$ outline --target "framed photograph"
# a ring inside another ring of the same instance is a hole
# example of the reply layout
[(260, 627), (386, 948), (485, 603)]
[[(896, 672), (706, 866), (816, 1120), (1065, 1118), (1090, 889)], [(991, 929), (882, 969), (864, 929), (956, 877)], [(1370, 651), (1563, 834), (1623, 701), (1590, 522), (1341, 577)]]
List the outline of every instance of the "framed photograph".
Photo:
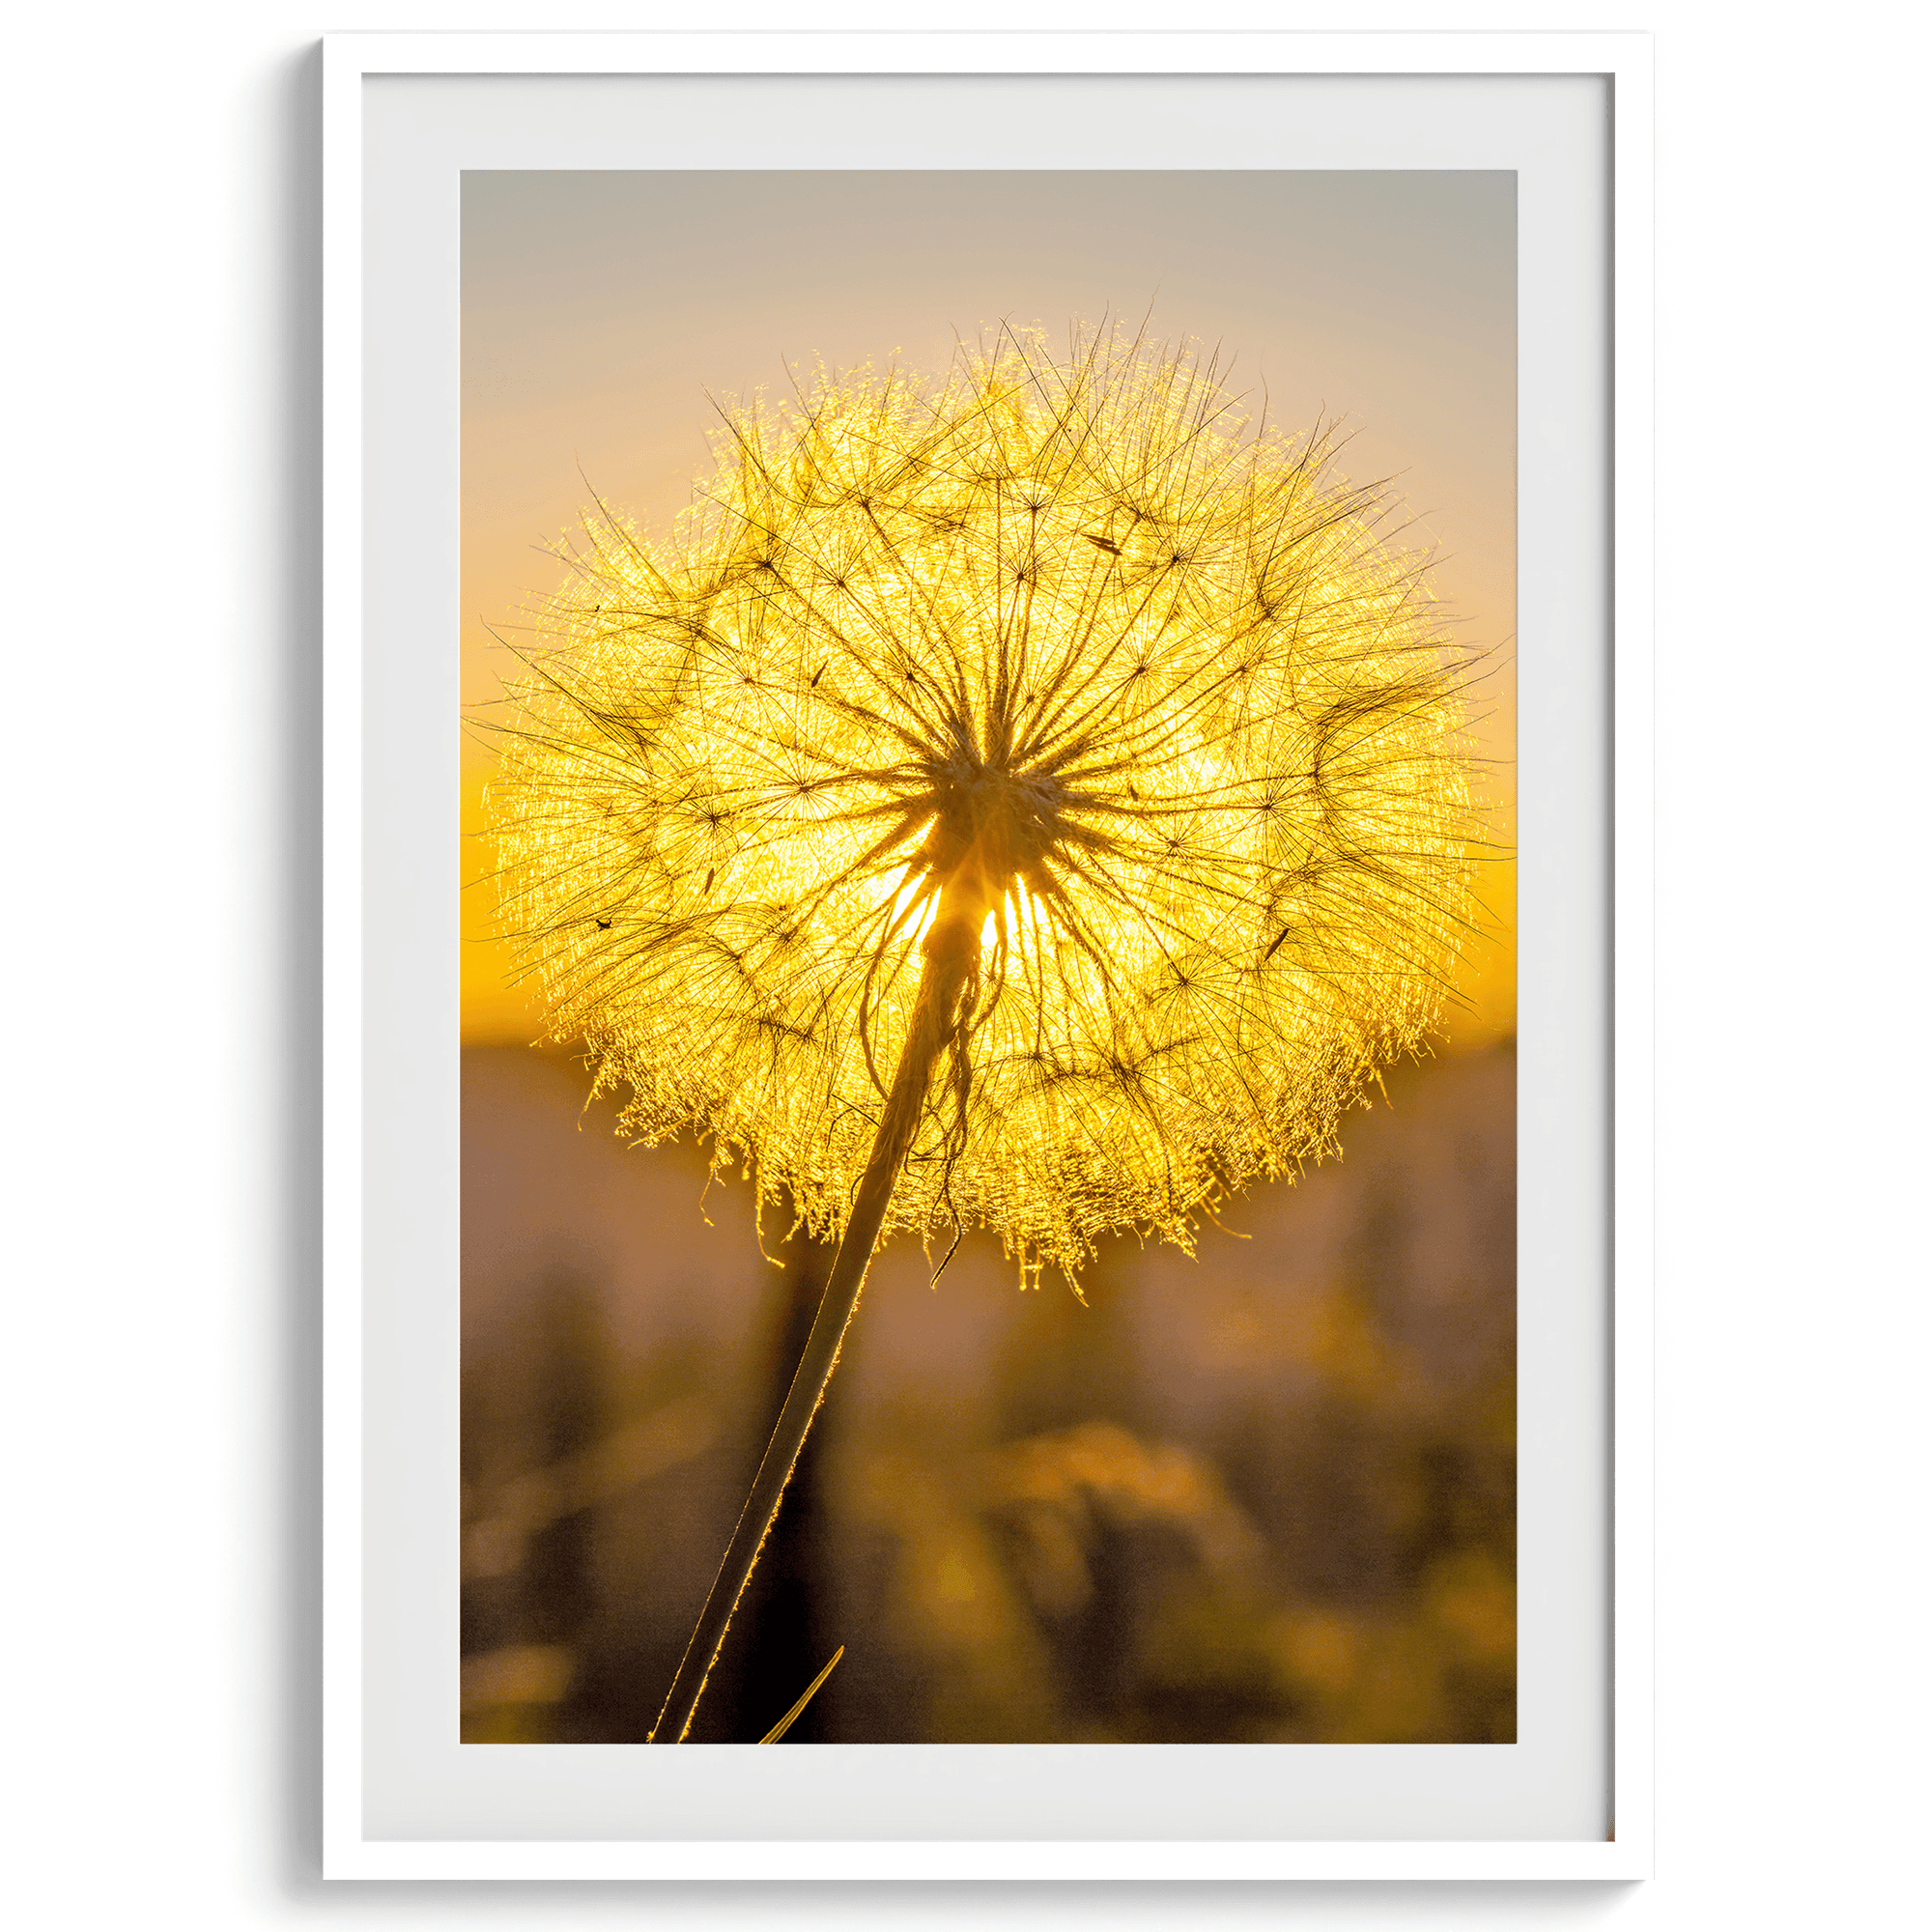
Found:
[(342, 35), (326, 41), (326, 1870), (328, 1878), (1639, 1878), (1650, 1865), (1651, 50), (1638, 34), (918, 34)]

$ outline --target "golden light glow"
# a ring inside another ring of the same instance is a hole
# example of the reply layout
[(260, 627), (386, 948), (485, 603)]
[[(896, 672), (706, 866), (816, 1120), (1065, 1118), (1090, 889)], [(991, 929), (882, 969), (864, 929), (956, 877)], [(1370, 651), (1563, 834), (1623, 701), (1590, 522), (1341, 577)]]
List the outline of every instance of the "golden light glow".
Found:
[(599, 506), (542, 621), (489, 800), (504, 868), (505, 921), (547, 996), (553, 1037), (588, 1043), (600, 1088), (626, 1090), (624, 1127), (647, 1142), (692, 1127), (828, 1235), (841, 1226), (879, 1122), (942, 892), (963, 895), (983, 942), (949, 1053), (893, 1199), (889, 1228), (994, 1227), (1024, 1265), (1075, 1268), (1103, 1231), (1131, 1226), (1181, 1241), (1217, 1190), (1329, 1151), (1339, 1117), (1378, 1065), (1423, 1041), (1449, 980), (1467, 916), (1472, 823), (1459, 671), (1415, 564), (1378, 536), (1380, 500), (1331, 476), (1326, 443), (1250, 423), (1199, 356), (1077, 334), (1064, 353), (1009, 330), (929, 383), (895, 369), (820, 375), (793, 401), (726, 414), (714, 476), (664, 546)]

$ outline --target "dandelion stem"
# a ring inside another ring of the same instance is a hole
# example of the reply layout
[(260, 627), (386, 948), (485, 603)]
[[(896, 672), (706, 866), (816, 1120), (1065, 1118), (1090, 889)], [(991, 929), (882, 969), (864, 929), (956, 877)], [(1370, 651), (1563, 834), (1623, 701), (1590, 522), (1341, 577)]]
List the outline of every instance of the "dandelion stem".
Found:
[(700, 1696), (782, 1498), (782, 1494), (838, 1362), (900, 1168), (912, 1144), (939, 1064), (954, 1029), (961, 996), (977, 962), (984, 901), (967, 876), (978, 868), (962, 867), (943, 894), (938, 914), (923, 944), (923, 961), (911, 1025), (817, 1315), (739, 1520), (649, 1742), (684, 1743)]

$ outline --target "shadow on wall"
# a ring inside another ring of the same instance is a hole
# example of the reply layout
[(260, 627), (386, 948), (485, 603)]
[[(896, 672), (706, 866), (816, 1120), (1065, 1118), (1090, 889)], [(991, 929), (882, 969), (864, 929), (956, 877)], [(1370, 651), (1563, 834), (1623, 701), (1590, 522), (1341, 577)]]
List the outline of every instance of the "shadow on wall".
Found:
[[(1509, 1742), (1515, 1739), (1515, 1055), (1507, 1044), (1392, 1072), (1387, 1102), (1350, 1117), (1343, 1159), (1238, 1199), (1201, 1232), (1198, 1258), (1117, 1240), (1082, 1279), (1085, 1307), (1058, 1282), (1026, 1295), (993, 1241), (969, 1238), (934, 1289), (917, 1243), (897, 1241), (880, 1255), (826, 1405), (699, 1712), (693, 1741), (753, 1741), (776, 1721), (840, 1643), (847, 1655), (785, 1742)], [(466, 1052), (464, 1076), (463, 1736), (472, 1742), (637, 1742), (647, 1734), (729, 1532), (809, 1323), (829, 1256), (768, 1213), (761, 1255), (747, 1184), (712, 1180), (694, 1148), (627, 1149), (569, 1057), (494, 1047)]]

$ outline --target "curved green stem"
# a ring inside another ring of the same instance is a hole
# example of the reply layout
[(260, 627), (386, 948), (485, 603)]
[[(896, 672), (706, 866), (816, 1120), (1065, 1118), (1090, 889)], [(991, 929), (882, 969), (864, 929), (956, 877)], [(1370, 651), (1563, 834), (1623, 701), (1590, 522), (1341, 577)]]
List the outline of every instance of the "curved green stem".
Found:
[(958, 1004), (980, 948), (974, 899), (950, 888), (923, 945), (923, 962), (912, 1021), (866, 1169), (797, 1372), (753, 1481), (747, 1501), (649, 1742), (684, 1743), (730, 1620), (747, 1585), (838, 1357), (843, 1337), (855, 1311), (898, 1172), (913, 1143), (936, 1067), (953, 1030)]

